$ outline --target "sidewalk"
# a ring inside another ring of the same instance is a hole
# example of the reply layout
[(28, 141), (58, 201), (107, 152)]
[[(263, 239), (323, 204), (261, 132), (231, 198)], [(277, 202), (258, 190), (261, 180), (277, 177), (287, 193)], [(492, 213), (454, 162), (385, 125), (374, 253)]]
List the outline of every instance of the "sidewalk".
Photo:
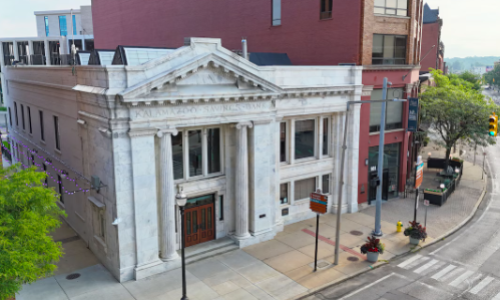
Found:
[[(375, 207), (371, 207), (354, 214), (345, 214), (341, 216), (341, 243), (340, 264), (333, 267), (336, 216), (331, 214), (321, 216), (319, 232), (318, 271), (313, 274), (315, 218), (289, 225), (272, 240), (191, 264), (187, 266), (188, 295), (191, 300), (227, 299), (294, 299), (325, 286), (344, 279), (377, 266), (394, 257), (413, 250), (403, 233), (396, 233), (396, 222), (401, 220), (405, 227), (413, 218), (414, 196), (410, 194), (409, 198), (390, 200), (382, 205), (382, 241), (386, 246), (386, 252), (379, 257), (379, 263), (372, 264), (365, 261), (366, 257), (359, 252), (359, 247), (374, 228)], [(67, 273), (58, 272), (56, 276), (44, 279), (24, 288), (18, 296), (17, 300), (40, 299), (74, 299), (78, 300), (149, 299), (160, 300), (181, 299), (181, 282), (180, 269), (147, 278), (143, 280), (118, 283), (102, 265), (98, 264), (78, 270), (74, 262), (75, 268), (64, 267)], [(442, 207), (432, 206), (428, 208), (427, 224), (429, 237), (421, 246), (428, 244), (453, 230), (471, 216), (485, 187), (485, 181), (481, 180), (481, 166), (465, 162), (462, 180), (455, 192)], [(420, 203), (418, 211), (418, 220), (423, 223), (425, 207)], [(64, 261), (81, 260), (79, 252), (75, 250), (71, 260), (65, 257)], [(67, 280), (66, 275), (77, 272), (82, 276), (73, 280)], [(93, 262), (87, 256), (86, 263)]]

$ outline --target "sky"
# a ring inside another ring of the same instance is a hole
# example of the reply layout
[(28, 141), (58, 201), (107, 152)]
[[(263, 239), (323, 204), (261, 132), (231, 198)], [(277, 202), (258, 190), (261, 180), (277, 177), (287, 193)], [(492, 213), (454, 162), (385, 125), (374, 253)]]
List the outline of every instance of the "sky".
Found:
[[(496, 16), (500, 10), (500, 0), (425, 0), (432, 9), (440, 8), (440, 16), (443, 20), (442, 40), (445, 45), (445, 58), (472, 56), (500, 56), (500, 39), (497, 31), (500, 26), (500, 18)], [(77, 8), (81, 5), (90, 5), (91, 0), (3, 0), (0, 12), (0, 37), (11, 37), (36, 36), (36, 28), (34, 11), (52, 10)]]

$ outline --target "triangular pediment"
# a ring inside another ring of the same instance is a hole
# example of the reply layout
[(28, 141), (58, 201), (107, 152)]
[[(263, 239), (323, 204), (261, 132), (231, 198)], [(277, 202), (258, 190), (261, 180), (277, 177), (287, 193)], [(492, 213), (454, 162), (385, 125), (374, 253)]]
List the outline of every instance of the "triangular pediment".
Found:
[(232, 99), (236, 100), (247, 99), (265, 99), (282, 92), (281, 88), (270, 82), (262, 78), (255, 73), (240, 67), (214, 54), (210, 54), (200, 59), (186, 63), (126, 90), (120, 94), (124, 102), (130, 102), (135, 104), (141, 102), (145, 102), (150, 103), (154, 101), (160, 102), (193, 101), (222, 100), (226, 101)]

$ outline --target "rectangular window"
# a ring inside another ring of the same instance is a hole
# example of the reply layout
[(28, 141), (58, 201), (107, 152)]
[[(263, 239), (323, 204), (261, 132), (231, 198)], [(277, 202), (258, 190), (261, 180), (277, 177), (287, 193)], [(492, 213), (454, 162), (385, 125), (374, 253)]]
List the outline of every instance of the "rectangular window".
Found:
[(15, 118), (16, 122), (16, 126), (19, 126), (18, 117), (18, 113), (17, 106), (16, 102), (14, 102)]
[(374, 13), (377, 14), (394, 15), (403, 16), (407, 16), (408, 14), (408, 0), (375, 0), (374, 7)]
[(31, 115), (31, 111), (29, 105), (27, 108), (28, 117), (29, 133), (32, 134), (32, 128)]
[(44, 183), (45, 181), (45, 186), (48, 186), (48, 176), (46, 172), (47, 170), (47, 165), (46, 167), (45, 163), (42, 164), (43, 168), (43, 169), (45, 173), (45, 178)]
[(48, 38), (49, 34), (49, 23), (48, 16), (44, 16), (45, 30), (46, 35)]
[(309, 199), (311, 193), (316, 191), (316, 177), (305, 179), (303, 180), (295, 181), (294, 190), (294, 197), (295, 201), (306, 199)]
[(105, 237), (105, 220), (104, 211), (102, 208), (99, 212), (100, 230), (99, 235), (103, 240)]
[(300, 121), (295, 121), (295, 159), (298, 159), (310, 157), (314, 157), (315, 153), (314, 154), (315, 128), (315, 120), (304, 120)]
[(25, 121), (24, 112), (24, 108), (23, 104), (19, 105), (21, 106), (21, 113), (22, 127), (24, 131), (25, 129)]
[(64, 203), (64, 201), (62, 193), (63, 190), (62, 179), (60, 175), (57, 175), (58, 187), (58, 192), (60, 195), (60, 202), (63, 203)]
[(281, 0), (272, 0), (272, 24), (273, 26), (277, 26), (281, 25)]
[(67, 25), (66, 16), (59, 16), (59, 22), (60, 32), (60, 36), (67, 36)]
[(287, 129), (286, 122), (281, 122), (280, 125), (280, 162), (285, 162), (287, 161), (286, 157), (286, 153), (287, 135)]
[(284, 205), (289, 203), (288, 190), (288, 183), (285, 183), (280, 185), (280, 204)]
[(9, 118), (10, 127), (12, 127), (12, 120), (11, 109), (9, 106), (8, 110)]
[(323, 142), (322, 148), (323, 146), (322, 153), (324, 155), (328, 155), (329, 153), (329, 130), (329, 119), (324, 117), (322, 125), (323, 126), (322, 131), (322, 144)]
[(218, 128), (207, 129), (207, 137), (208, 167), (208, 173), (210, 174), (217, 173), (221, 172), (221, 160), (220, 129)]
[(55, 141), (55, 145), (57, 150), (61, 150), (60, 147), (59, 127), (58, 124), (58, 117), (56, 116), (54, 116), (54, 125)]
[(77, 35), (76, 22), (76, 16), (74, 15), (72, 15), (72, 19), (73, 31), (73, 35)]
[(188, 131), (189, 158), (189, 176), (192, 177), (202, 175), (202, 131), (200, 130)]
[[(403, 102), (386, 102), (386, 125), (385, 130), (390, 130), (399, 129), (403, 127), (403, 122), (402, 124), (403, 116)], [(382, 103), (371, 103), (370, 106), (370, 132), (380, 132), (381, 111)], [(392, 88), (388, 90), (387, 99), (402, 99), (404, 90), (403, 88)], [(382, 100), (382, 89), (375, 89), (372, 91), (371, 98), (373, 100)]]
[(173, 156), (174, 172), (174, 179), (181, 179), (184, 177), (184, 173), (183, 169), (184, 165), (183, 160), (183, 136), (182, 131), (175, 136), (172, 136), (172, 152)]
[(224, 220), (224, 197), (225, 196), (221, 195), (219, 197), (219, 219), (220, 221)]
[(399, 65), (406, 64), (406, 44), (407, 36), (388, 35), (374, 34), (373, 37), (372, 60), (372, 64), (377, 65), (383, 64), (386, 65)]
[(33, 166), (35, 166), (35, 160), (34, 155), (31, 155), (31, 161)]
[(330, 192), (330, 174), (327, 174), (322, 176), (322, 193), (325, 194), (329, 194)]
[(320, 0), (321, 4), (320, 19), (331, 19), (332, 17), (332, 0)]
[(43, 141), (45, 140), (44, 137), (44, 129), (43, 112), (41, 111), (39, 111), (40, 127), (41, 140)]

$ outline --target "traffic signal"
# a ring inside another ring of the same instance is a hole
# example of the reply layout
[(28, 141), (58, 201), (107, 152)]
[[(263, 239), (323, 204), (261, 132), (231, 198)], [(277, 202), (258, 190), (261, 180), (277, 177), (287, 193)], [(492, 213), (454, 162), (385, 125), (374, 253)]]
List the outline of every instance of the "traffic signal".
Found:
[(498, 131), (498, 117), (494, 112), (489, 118), (489, 135), (491, 136), (495, 136), (496, 138)]

